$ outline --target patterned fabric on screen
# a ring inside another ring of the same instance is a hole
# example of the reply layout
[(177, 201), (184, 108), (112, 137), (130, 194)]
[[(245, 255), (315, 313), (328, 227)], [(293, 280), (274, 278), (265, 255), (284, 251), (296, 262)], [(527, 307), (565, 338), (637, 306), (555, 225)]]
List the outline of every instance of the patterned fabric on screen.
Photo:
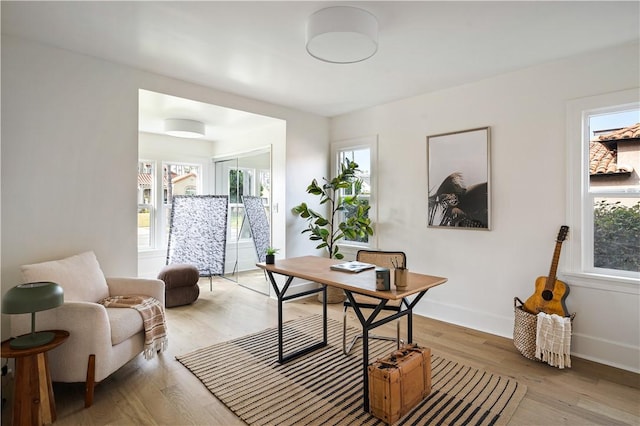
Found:
[(191, 264), (198, 268), (200, 276), (223, 275), (226, 249), (228, 205), (228, 196), (205, 195), (193, 196), (173, 196), (167, 258), (167, 264)]
[(243, 196), (243, 201), (247, 218), (250, 226), (251, 232), (259, 262), (265, 262), (266, 250), (270, 245), (270, 229), (263, 202), (261, 197), (253, 196)]

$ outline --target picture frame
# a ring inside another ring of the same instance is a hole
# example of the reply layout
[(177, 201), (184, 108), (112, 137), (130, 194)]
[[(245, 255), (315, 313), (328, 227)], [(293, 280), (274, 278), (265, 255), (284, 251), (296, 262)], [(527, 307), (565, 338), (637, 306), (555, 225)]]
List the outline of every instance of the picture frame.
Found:
[(427, 175), (428, 195), (427, 226), (433, 228), (443, 228), (485, 230), (491, 230), (490, 175), (490, 126), (427, 136)]

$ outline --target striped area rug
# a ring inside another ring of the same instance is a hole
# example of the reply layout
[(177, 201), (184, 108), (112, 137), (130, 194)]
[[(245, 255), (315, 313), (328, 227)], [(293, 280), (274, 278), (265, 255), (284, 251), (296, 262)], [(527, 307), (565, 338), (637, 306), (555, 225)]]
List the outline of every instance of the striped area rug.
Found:
[[(196, 376), (212, 393), (248, 425), (383, 425), (384, 423), (362, 410), (362, 378), (361, 351), (357, 344), (349, 356), (344, 356), (341, 349), (342, 335), (342, 323), (328, 319), (328, 346), (282, 365), (277, 362), (277, 328), (268, 329), (255, 334), (210, 346), (176, 358)], [(396, 424), (403, 425), (502, 425), (506, 424), (526, 392), (526, 387), (512, 378), (491, 374), (432, 354), (432, 393)], [(285, 354), (299, 346), (317, 342), (322, 330), (322, 317), (315, 316), (286, 322), (284, 326)], [(393, 351), (396, 344), (386, 341), (370, 340), (370, 359), (374, 360)], [(349, 338), (359, 330), (348, 328)]]

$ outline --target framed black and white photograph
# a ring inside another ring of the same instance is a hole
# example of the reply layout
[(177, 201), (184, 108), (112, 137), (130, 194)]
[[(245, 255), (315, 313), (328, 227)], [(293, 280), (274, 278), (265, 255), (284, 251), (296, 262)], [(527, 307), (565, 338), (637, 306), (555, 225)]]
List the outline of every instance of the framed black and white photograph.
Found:
[(490, 230), (490, 127), (427, 136), (428, 220), (428, 226), (448, 228)]

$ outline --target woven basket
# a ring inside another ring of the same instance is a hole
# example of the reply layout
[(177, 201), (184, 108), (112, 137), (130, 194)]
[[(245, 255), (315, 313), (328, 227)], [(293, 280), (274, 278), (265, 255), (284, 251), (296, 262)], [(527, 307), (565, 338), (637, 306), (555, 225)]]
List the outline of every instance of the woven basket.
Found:
[[(514, 297), (514, 314), (515, 312), (514, 324), (513, 341), (515, 346), (522, 355), (526, 358), (539, 361), (535, 356), (536, 344), (537, 322), (537, 316), (526, 311), (522, 307), (523, 303), (518, 297)], [(517, 303), (521, 304), (518, 307)]]
[[(334, 304), (341, 303), (344, 301), (345, 297), (344, 291), (342, 289), (329, 286), (328, 285), (326, 290), (327, 296), (327, 304)], [(318, 301), (321, 302), (323, 301), (323, 294), (321, 291), (318, 295)]]

